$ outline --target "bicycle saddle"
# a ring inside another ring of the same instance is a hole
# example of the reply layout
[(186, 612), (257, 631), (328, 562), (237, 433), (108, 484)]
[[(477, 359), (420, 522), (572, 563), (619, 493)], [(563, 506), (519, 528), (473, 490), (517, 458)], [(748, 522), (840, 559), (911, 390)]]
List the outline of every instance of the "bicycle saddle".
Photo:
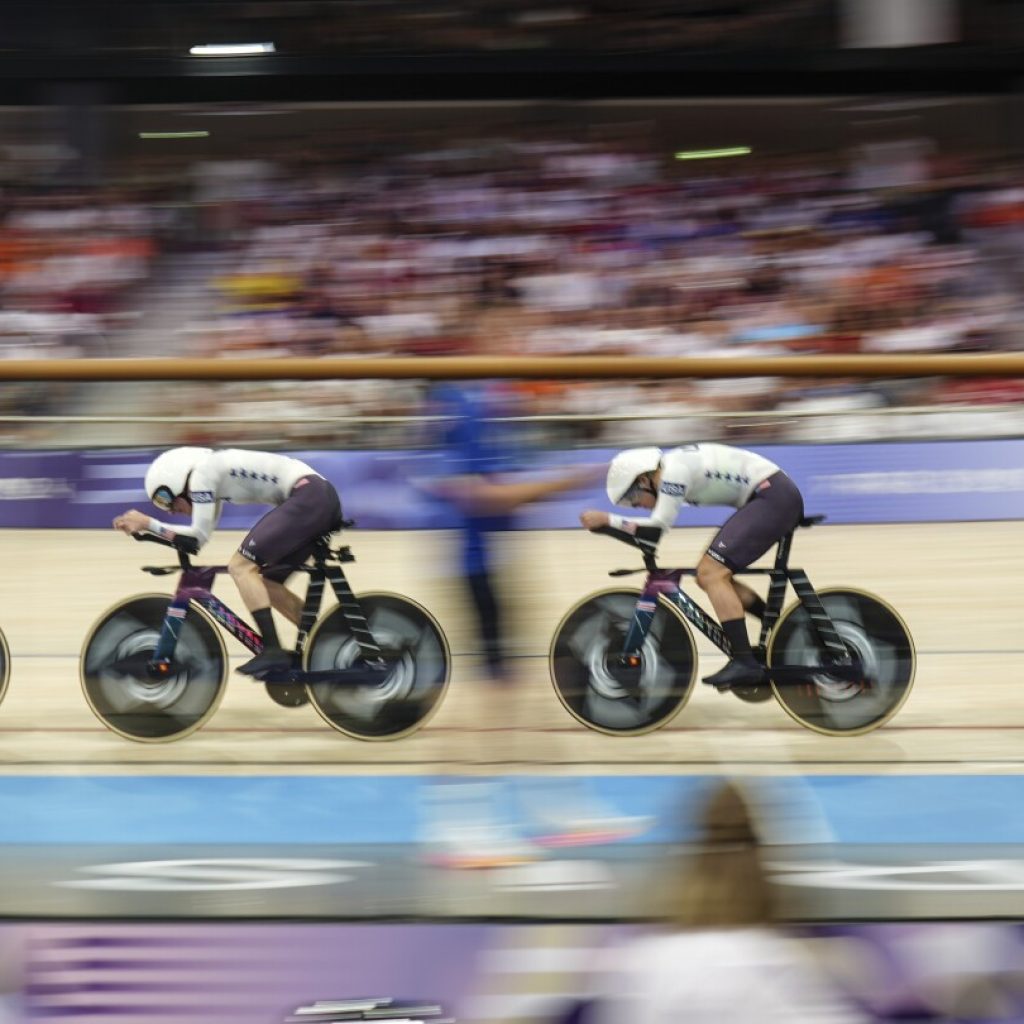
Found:
[(810, 527), (826, 520), (827, 516), (824, 514), (816, 514), (801, 518), (798, 525), (800, 527)]

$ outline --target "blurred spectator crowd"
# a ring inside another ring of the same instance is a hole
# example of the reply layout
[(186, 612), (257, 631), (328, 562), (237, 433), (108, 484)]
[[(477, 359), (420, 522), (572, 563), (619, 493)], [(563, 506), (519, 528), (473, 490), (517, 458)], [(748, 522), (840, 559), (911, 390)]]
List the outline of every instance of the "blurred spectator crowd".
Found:
[[(106, 188), (91, 194), (14, 195), (5, 205), (0, 238), (0, 351), (5, 355), (190, 355), (202, 358), (487, 355), (785, 356), (796, 353), (904, 353), (1020, 349), (1024, 192), (1020, 163), (990, 154), (939, 157), (926, 146), (897, 147), (860, 162), (832, 154), (679, 161), (652, 132), (591, 132), (458, 132), (418, 132), (374, 146), (338, 145), (330, 152), (198, 161), (179, 182), (173, 204), (160, 192)], [(755, 441), (1018, 434), (1024, 383), (1014, 380), (793, 380), (775, 377), (697, 381), (509, 382), (507, 406), (541, 443), (607, 443), (712, 439)], [(409, 445), (423, 441), (424, 384), (398, 381), (190, 385), (180, 390), (175, 411), (188, 417), (151, 440), (278, 445)], [(68, 396), (51, 388), (16, 391), (8, 384), (5, 411), (70, 411)], [(106, 390), (106, 412), (153, 412), (146, 388)], [(95, 408), (95, 397), (72, 407)]]
[[(141, 294), (158, 253), (161, 210), (151, 194), (113, 187), (98, 189), (40, 189), (6, 187), (0, 200), (0, 359), (74, 358), (115, 355), (109, 339), (140, 319), (145, 301)], [(54, 382), (6, 383), (0, 391), (0, 415), (35, 417), (75, 410), (75, 388)], [(42, 424), (18, 423), (0, 435), (13, 434), (24, 441), (53, 434)]]

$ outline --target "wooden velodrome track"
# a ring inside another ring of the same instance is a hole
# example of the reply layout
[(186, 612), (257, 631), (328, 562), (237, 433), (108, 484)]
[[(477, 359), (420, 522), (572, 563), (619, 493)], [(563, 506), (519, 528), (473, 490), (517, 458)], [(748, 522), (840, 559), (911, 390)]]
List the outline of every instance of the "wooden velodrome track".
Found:
[[(11, 684), (0, 708), (0, 773), (442, 773), (537, 770), (588, 774), (797, 770), (805, 772), (1015, 772), (1024, 770), (1024, 593), (1024, 547), (1018, 522), (820, 527), (798, 533), (792, 563), (805, 568), (816, 586), (853, 586), (876, 592), (897, 608), (911, 629), (918, 651), (917, 679), (910, 699), (893, 721), (874, 733), (851, 739), (815, 735), (792, 722), (774, 702), (753, 706), (699, 687), (687, 707), (664, 730), (637, 737), (608, 737), (585, 729), (561, 707), (548, 680), (547, 648), (560, 617), (580, 596), (611, 585), (607, 570), (639, 564), (636, 552), (581, 530), (509, 534), (505, 567), (508, 594), (514, 599), (516, 681), (503, 689), (483, 680), (477, 666), (450, 534), (353, 532), (345, 538), (358, 558), (348, 573), (356, 590), (396, 590), (426, 605), (443, 625), (455, 656), (452, 686), (439, 713), (419, 732), (397, 742), (362, 743), (331, 730), (309, 707), (285, 709), (273, 704), (261, 686), (233, 674), (221, 708), (202, 729), (181, 741), (155, 745), (132, 743), (109, 732), (88, 708), (80, 689), (77, 660), (87, 630), (108, 606), (134, 593), (171, 590), (172, 583), (140, 573), (140, 565), (174, 562), (165, 549), (137, 544), (112, 531), (9, 530), (0, 533), (0, 620), (12, 654)], [(662, 547), (662, 564), (692, 564), (712, 530), (678, 528)], [(241, 535), (225, 532), (214, 537), (201, 562), (224, 562)], [(699, 637), (700, 673), (715, 669), (722, 659)], [(225, 578), (216, 591), (240, 611), (233, 585)], [(233, 666), (246, 654), (233, 640), (227, 640)]]

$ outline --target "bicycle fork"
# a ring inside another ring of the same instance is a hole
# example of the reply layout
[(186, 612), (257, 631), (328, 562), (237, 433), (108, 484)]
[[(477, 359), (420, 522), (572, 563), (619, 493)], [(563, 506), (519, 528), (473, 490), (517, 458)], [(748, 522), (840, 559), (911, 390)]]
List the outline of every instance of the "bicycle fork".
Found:
[[(262, 650), (262, 639), (235, 617), (209, 593), (217, 570), (212, 568), (192, 569), (184, 572), (165, 615), (156, 648), (147, 665), (149, 672), (156, 677), (166, 675), (170, 672), (180, 635), (185, 622), (190, 603), (195, 600), (208, 609), (218, 621), (233, 631), (240, 628), (243, 632), (237, 634), (255, 654)], [(235, 622), (227, 622), (229, 616)]]
[(633, 618), (623, 646), (623, 659), (626, 664), (639, 664), (640, 653), (656, 613), (658, 596), (663, 595), (676, 606), (691, 623), (727, 654), (731, 652), (731, 646), (719, 624), (709, 617), (681, 588), (680, 583), (684, 570), (659, 571), (651, 575), (637, 603)]

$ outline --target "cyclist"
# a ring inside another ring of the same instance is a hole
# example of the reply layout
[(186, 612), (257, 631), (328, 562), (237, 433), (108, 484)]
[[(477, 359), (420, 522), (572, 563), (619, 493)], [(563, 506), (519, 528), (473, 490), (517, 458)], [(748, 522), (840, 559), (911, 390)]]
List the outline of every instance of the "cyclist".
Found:
[(719, 530), (697, 565), (696, 580), (707, 594), (732, 648), (728, 664), (702, 681), (721, 689), (758, 684), (765, 679), (764, 667), (753, 657), (743, 611), (762, 619), (766, 604), (752, 589), (734, 579), (734, 573), (748, 566), (797, 525), (803, 514), (803, 499), (797, 486), (775, 463), (751, 451), (715, 443), (686, 444), (666, 451), (656, 447), (629, 448), (614, 457), (607, 473), (607, 495), (613, 504), (652, 510), (649, 517), (629, 517), (596, 510), (585, 510), (579, 518), (586, 529), (607, 532), (624, 541), (651, 551), (674, 524), (682, 506), (728, 506), (738, 509)]
[(172, 541), (176, 535), (193, 537), (204, 546), (219, 521), (223, 503), (274, 505), (252, 528), (228, 563), (228, 569), (263, 638), (264, 650), (237, 670), (250, 676), (292, 666), (292, 655), (281, 647), (272, 614), (272, 607), (297, 626), (301, 618), (302, 600), (284, 585), (284, 581), (309, 555), (316, 539), (341, 527), (341, 503), (334, 486), (304, 462), (282, 454), (246, 450), (179, 447), (164, 452), (153, 461), (145, 476), (145, 491), (155, 506), (165, 512), (191, 516), (190, 526), (172, 526), (132, 508), (113, 520), (113, 528), (129, 534), (149, 532)]

